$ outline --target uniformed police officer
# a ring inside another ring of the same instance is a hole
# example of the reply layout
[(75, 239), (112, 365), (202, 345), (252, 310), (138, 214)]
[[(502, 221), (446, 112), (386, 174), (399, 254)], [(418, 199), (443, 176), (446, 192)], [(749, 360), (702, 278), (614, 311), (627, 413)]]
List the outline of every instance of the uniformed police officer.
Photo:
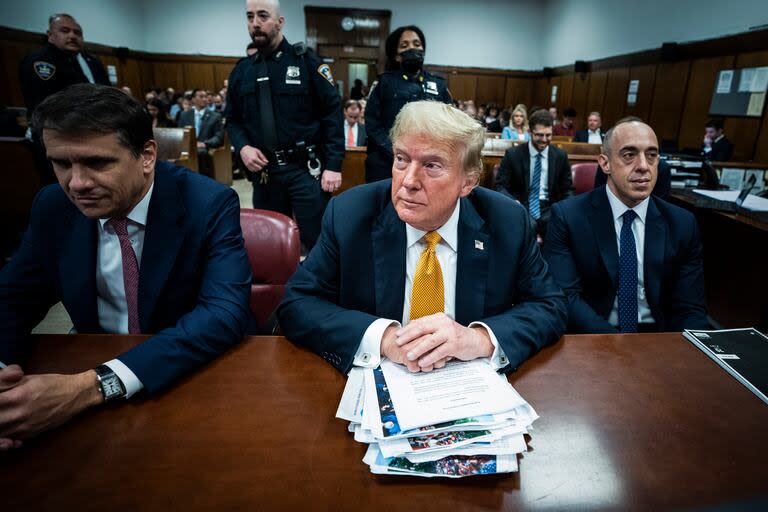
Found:
[[(107, 73), (99, 60), (83, 51), (83, 29), (71, 15), (62, 13), (49, 16), (48, 41), (44, 47), (28, 56), (21, 62), (19, 72), (22, 92), (25, 100), (28, 119), (31, 119), (34, 109), (47, 97), (71, 85), (81, 83), (110, 84)], [(36, 164), (44, 184), (56, 182), (55, 177), (39, 141), (33, 141)]]
[(393, 155), (389, 132), (398, 113), (406, 103), (422, 100), (435, 100), (447, 103), (453, 103), (445, 80), (422, 69), (426, 44), (423, 32), (416, 26), (411, 25), (398, 28), (388, 36), (385, 47), (388, 60), (386, 71), (380, 75), (371, 88), (365, 110), (365, 120), (368, 137), (367, 157), (365, 162), (366, 174), (366, 183), (391, 178)]
[(343, 119), (341, 103), (330, 68), (302, 43), (290, 45), (282, 35), (283, 20), (277, 0), (246, 0), (249, 33), (258, 50), (256, 55), (240, 60), (230, 76), (225, 116), (230, 137), (245, 166), (252, 174), (254, 207), (276, 211), (297, 217), (302, 243), (310, 251), (319, 236), (321, 218), (330, 195), (341, 186), (341, 165), (344, 155)]

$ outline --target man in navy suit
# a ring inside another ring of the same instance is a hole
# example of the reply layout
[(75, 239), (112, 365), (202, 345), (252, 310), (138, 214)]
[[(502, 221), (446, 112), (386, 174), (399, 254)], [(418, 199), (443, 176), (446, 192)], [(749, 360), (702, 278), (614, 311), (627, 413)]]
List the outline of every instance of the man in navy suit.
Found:
[[(287, 286), (286, 295), (277, 313), (280, 324), (287, 338), (316, 352), (344, 374), (353, 366), (377, 366), (382, 356), (406, 365), (411, 371), (429, 371), (443, 366), (450, 358), (465, 360), (488, 356), (495, 369), (510, 371), (545, 345), (558, 340), (565, 326), (566, 299), (547, 271), (525, 210), (509, 197), (476, 186), (482, 166), (480, 156), (486, 131), (460, 110), (438, 102), (422, 101), (407, 104), (399, 113), (392, 130), (394, 155), (392, 179), (357, 187), (333, 199), (325, 212), (320, 239)], [(437, 275), (437, 284), (430, 294), (420, 283)], [(432, 314), (422, 309), (429, 302)]]
[(116, 88), (81, 83), (51, 96), (37, 107), (32, 128), (41, 136), (59, 183), (43, 189), (34, 201), (29, 228), (17, 253), (0, 274), (0, 359), (7, 364), (21, 360), (25, 339), (54, 303), (63, 302), (78, 333), (110, 333), (153, 334), (151, 338), (95, 369), (72, 375), (25, 375), (17, 363), (0, 370), (0, 450), (19, 446), (21, 440), (62, 423), (89, 407), (117, 398), (127, 398), (144, 388), (149, 394), (162, 391), (183, 375), (210, 361), (241, 340), (250, 317), (248, 303), (251, 275), (239, 222), (239, 202), (233, 190), (182, 168), (156, 161), (157, 146), (152, 137), (151, 119), (142, 105)]
[(569, 333), (599, 333), (665, 331), (709, 328), (704, 302), (704, 281), (702, 251), (698, 228), (693, 215), (652, 195), (657, 178), (659, 151), (656, 135), (648, 125), (636, 118), (621, 120), (606, 135), (599, 161), (608, 178), (607, 185), (557, 204), (553, 208), (543, 253), (553, 275), (569, 297)]
[(224, 122), (221, 114), (208, 108), (207, 92), (202, 89), (194, 89), (192, 96), (193, 108), (179, 114), (178, 126), (194, 126), (196, 133), (199, 170), (203, 175), (209, 175), (211, 166), (211, 158), (207, 150), (222, 147), (224, 139)]
[(537, 232), (543, 237), (546, 233), (551, 205), (574, 194), (570, 164), (566, 153), (550, 144), (553, 132), (551, 115), (547, 111), (541, 110), (532, 114), (529, 120), (531, 139), (527, 144), (522, 144), (507, 150), (500, 164), (495, 184), (496, 190), (515, 198), (526, 208), (536, 223)]
[(595, 111), (590, 113), (587, 119), (587, 130), (577, 130), (572, 141), (577, 142), (595, 144), (602, 144), (605, 133), (602, 129), (601, 113)]

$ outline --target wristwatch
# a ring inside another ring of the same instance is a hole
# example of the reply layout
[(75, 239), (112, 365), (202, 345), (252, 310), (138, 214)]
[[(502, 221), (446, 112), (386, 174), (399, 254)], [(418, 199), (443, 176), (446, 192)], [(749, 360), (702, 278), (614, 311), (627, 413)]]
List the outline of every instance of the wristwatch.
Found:
[(106, 365), (100, 365), (95, 370), (101, 393), (102, 393), (105, 403), (115, 399), (125, 397), (126, 391), (122, 382), (110, 367)]

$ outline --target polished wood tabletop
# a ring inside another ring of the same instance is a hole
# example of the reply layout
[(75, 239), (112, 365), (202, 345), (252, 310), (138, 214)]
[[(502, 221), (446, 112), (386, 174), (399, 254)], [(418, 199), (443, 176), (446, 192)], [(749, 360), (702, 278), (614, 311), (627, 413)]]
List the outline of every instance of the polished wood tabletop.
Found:
[[(396, 510), (577, 510), (582, 509), (661, 510), (767, 501), (768, 407), (681, 336), (676, 334), (567, 336), (528, 361), (509, 380), (540, 414), (518, 473), (456, 480), (372, 475), (362, 460), (366, 447), (353, 441), (345, 422), (333, 418), (346, 380), (322, 359), (278, 337), (253, 337), (159, 397), (133, 398), (126, 403), (94, 410), (0, 458), (0, 510)], [(30, 372), (73, 372), (95, 366), (143, 339), (136, 336), (73, 335), (36, 337), (25, 369)]]

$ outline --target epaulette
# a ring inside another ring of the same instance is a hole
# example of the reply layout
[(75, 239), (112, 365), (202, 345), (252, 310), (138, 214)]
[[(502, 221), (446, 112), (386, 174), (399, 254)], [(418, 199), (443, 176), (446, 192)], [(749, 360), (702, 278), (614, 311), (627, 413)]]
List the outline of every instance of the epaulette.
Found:
[(292, 45), (295, 55), (298, 56), (304, 55), (307, 51), (307, 47), (305, 43), (303, 42), (297, 42)]

